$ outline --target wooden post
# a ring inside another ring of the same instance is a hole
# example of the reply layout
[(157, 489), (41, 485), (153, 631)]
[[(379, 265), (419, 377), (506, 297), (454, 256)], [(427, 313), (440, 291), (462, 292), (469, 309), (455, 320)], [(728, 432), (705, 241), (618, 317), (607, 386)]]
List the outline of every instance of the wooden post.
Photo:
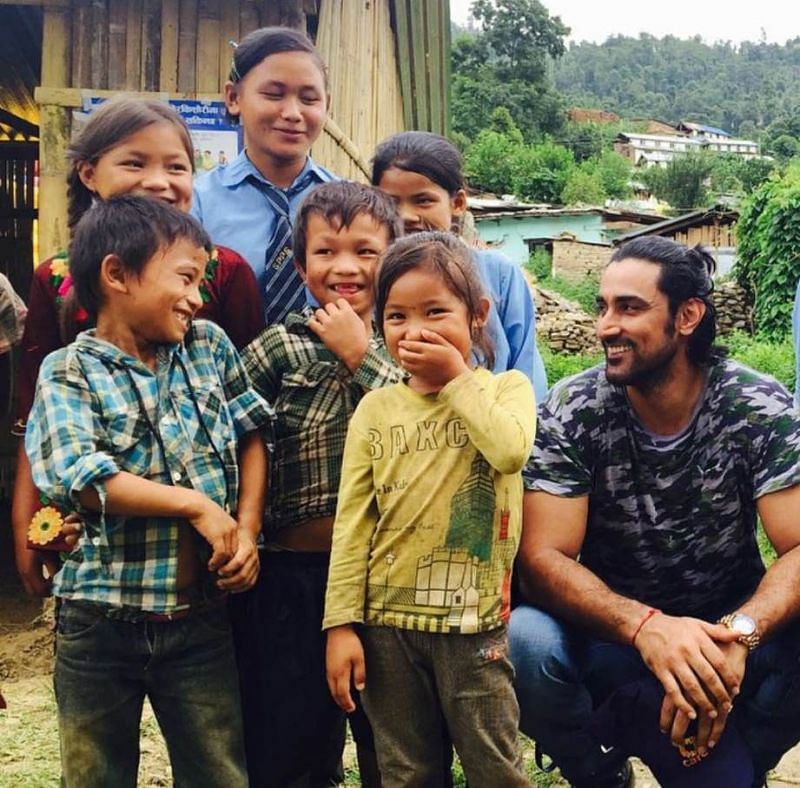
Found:
[[(65, 179), (69, 169), (66, 157), (71, 122), (68, 109), (55, 105), (43, 105), (40, 114), (40, 167), (39, 190), (39, 254), (43, 257), (48, 256), (65, 247), (68, 241)], [(46, 7), (44, 8), (43, 31), (42, 86), (61, 87), (67, 86), (70, 72), (70, 54), (68, 44), (70, 37), (70, 9), (63, 7)]]

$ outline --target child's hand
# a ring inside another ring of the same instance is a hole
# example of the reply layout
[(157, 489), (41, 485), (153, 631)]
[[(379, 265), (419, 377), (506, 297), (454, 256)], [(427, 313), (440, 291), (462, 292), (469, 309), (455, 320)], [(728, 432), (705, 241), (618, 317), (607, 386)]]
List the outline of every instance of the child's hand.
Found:
[(459, 350), (439, 334), (428, 329), (422, 329), (420, 333), (421, 340), (400, 340), (398, 344), (398, 359), (403, 367), (413, 376), (431, 385), (434, 389), (438, 390), (459, 375), (470, 369)]
[(308, 326), (322, 341), (328, 349), (341, 359), (352, 373), (359, 365), (368, 349), (368, 333), (363, 320), (345, 299), (341, 298), (335, 302), (327, 303), (325, 307), (316, 309), (314, 315), (309, 321)]
[(239, 531), (238, 547), (235, 556), (217, 571), (220, 579), (216, 582), (219, 588), (233, 593), (243, 592), (253, 587), (257, 579), (260, 569), (259, 557), (255, 538), (248, 528), (242, 527)]
[(66, 516), (62, 525), (61, 532), (67, 545), (72, 549), (75, 547), (83, 531), (83, 522), (79, 514), (72, 512)]
[(365, 685), (365, 664), (363, 648), (360, 640), (351, 624), (331, 628), (327, 634), (326, 659), (326, 669), (328, 686), (334, 700), (342, 710), (349, 713), (356, 709), (351, 694), (351, 682), (357, 691), (362, 691)]
[(230, 561), (237, 552), (239, 535), (238, 523), (224, 509), (207, 497), (201, 495), (202, 501), (198, 513), (189, 516), (189, 522), (206, 540), (212, 548), (212, 556), (208, 563), (209, 571), (214, 572)]

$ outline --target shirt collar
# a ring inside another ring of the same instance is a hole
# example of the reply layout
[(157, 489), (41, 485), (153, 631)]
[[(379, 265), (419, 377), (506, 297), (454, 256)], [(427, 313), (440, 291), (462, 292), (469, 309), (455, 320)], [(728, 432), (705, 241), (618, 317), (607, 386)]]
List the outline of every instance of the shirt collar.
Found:
[[(149, 375), (154, 375), (153, 371), (137, 358), (126, 353), (115, 345), (96, 336), (96, 328), (78, 333), (75, 342), (75, 347), (97, 357), (107, 363), (135, 368)], [(183, 342), (173, 345), (160, 345), (157, 350), (159, 362), (159, 366), (166, 361), (172, 362), (174, 356), (178, 354), (183, 347)], [(184, 342), (190, 336), (191, 328), (185, 337)]]
[[(230, 164), (223, 168), (220, 174), (220, 181), (224, 186), (233, 187), (238, 185), (249, 178), (253, 178), (272, 187), (277, 188), (264, 177), (246, 155), (247, 151), (243, 150)], [(310, 156), (306, 158), (304, 167), (288, 188), (284, 190), (288, 196), (305, 189), (312, 182), (322, 183), (330, 180), (329, 174), (312, 160)]]

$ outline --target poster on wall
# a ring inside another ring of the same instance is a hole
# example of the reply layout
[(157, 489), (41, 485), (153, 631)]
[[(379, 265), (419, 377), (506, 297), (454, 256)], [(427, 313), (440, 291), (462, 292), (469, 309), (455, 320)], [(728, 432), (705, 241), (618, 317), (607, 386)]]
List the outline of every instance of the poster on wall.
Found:
[[(184, 99), (165, 99), (166, 103), (173, 107), (187, 124), (192, 138), (195, 176), (218, 166), (224, 166), (233, 161), (241, 150), (241, 138), (239, 127), (231, 125), (225, 118), (225, 102), (219, 101)], [(83, 100), (81, 110), (73, 111), (73, 131), (79, 129), (85, 122), (91, 112), (107, 99), (101, 97), (88, 95)]]

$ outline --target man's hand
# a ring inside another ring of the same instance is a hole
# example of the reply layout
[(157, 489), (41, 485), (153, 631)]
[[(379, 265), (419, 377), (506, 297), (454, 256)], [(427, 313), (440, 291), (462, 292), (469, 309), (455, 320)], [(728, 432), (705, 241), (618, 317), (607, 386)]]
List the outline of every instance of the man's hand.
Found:
[(202, 535), (212, 548), (212, 556), (208, 563), (209, 571), (214, 572), (221, 568), (234, 558), (237, 552), (239, 536), (239, 530), (237, 522), (221, 507), (209, 498), (201, 495), (202, 499), (198, 513), (188, 516), (189, 523)]
[(342, 710), (349, 713), (356, 709), (351, 693), (351, 682), (359, 692), (364, 689), (365, 683), (365, 664), (363, 647), (357, 634), (351, 625), (343, 625), (330, 629), (327, 634), (326, 664), (327, 683), (333, 699)]
[(235, 556), (217, 571), (220, 579), (216, 582), (219, 588), (233, 593), (243, 592), (252, 588), (256, 581), (260, 570), (260, 563), (255, 538), (250, 529), (242, 526), (239, 530), (238, 547)]
[(313, 316), (308, 323), (309, 328), (319, 337), (328, 349), (332, 352), (353, 372), (359, 366), (367, 351), (369, 337), (365, 323), (345, 299), (341, 298), (335, 302), (327, 303), (325, 307), (316, 309)]
[[(699, 714), (696, 735), (696, 746), (701, 755), (706, 753), (708, 749), (716, 746), (724, 730), (731, 708), (730, 702), (715, 707), (716, 716), (704, 713)], [(662, 705), (659, 723), (662, 732), (670, 736), (672, 742), (676, 747), (684, 740), (690, 721), (689, 717), (682, 711), (677, 710), (670, 695), (665, 695)], [(724, 657), (729, 668), (737, 677), (737, 683), (740, 687), (744, 679), (748, 648), (739, 642), (717, 644)]]
[[(729, 706), (734, 696), (739, 692), (742, 675), (727, 659), (723, 647), (735, 641), (739, 635), (722, 625), (708, 623), (698, 619), (660, 614), (650, 619), (637, 635), (635, 645), (646, 665), (662, 684), (666, 693), (665, 704), (691, 719), (704, 715), (716, 720), (719, 708)], [(661, 728), (666, 731), (672, 727), (672, 722), (667, 720), (668, 712), (662, 707)]]
[(469, 371), (469, 367), (459, 350), (438, 333), (424, 328), (420, 333), (422, 340), (401, 340), (398, 344), (398, 359), (403, 367), (410, 373), (438, 390), (462, 373)]

